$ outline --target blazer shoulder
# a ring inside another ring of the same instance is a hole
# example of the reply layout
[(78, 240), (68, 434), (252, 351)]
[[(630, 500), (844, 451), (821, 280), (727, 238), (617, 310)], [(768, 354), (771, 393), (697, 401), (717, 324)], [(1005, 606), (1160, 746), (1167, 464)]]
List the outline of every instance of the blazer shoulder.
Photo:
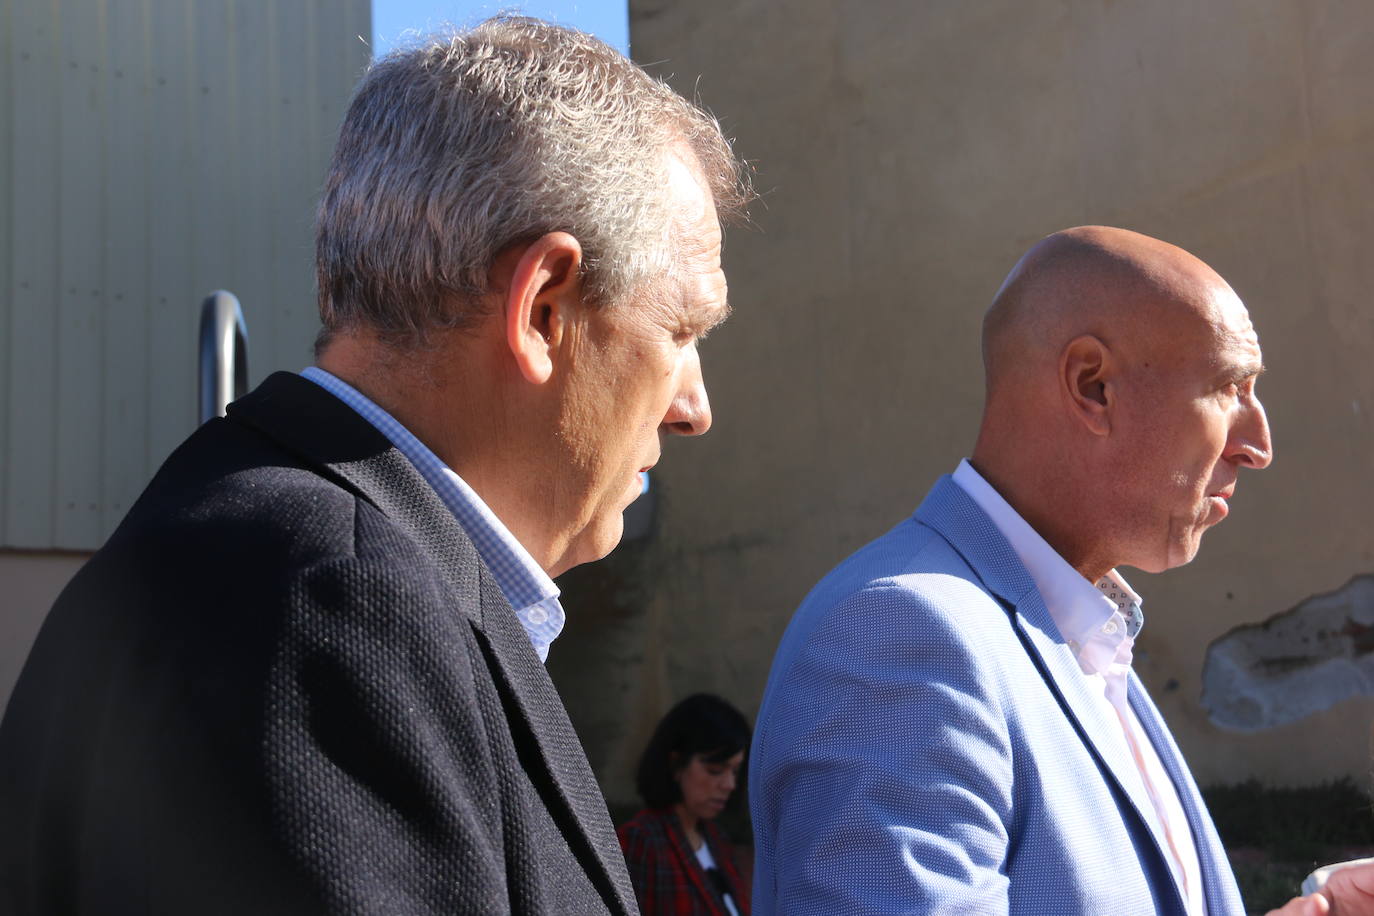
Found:
[[(875, 672), (963, 671), (966, 677), (983, 680), (989, 688), (1000, 676), (988, 657), (990, 647), (1010, 648), (1015, 639), (1008, 611), (991, 593), (962, 555), (940, 534), (913, 517), (851, 555), (817, 584), (802, 602), (783, 634), (772, 666), (764, 699), (765, 710), (803, 686), (802, 694), (824, 683), (839, 684), (870, 680)], [(755, 745), (766, 729), (762, 710)]]
[(237, 425), (213, 422), (195, 433), (168, 458), (107, 543), (105, 551), (133, 550), (141, 554), (155, 544), (206, 557), (228, 550), (232, 556), (246, 551), (276, 556), (283, 563), (300, 564), (312, 556), (353, 552), (354, 532), (360, 501), (358, 497), (250, 430)]
[[(112, 548), (124, 541), (239, 545), (230, 554), (246, 549), (271, 555), (281, 567), (299, 567), (321, 559), (368, 554), (408, 557), (438, 521), (445, 537), (463, 539), (465, 534), (430, 490), (422, 526), (392, 516), (386, 497), (394, 492), (412, 498), (428, 486), (378, 431), (342, 401), (307, 379), (279, 372), (229, 408), (229, 416), (204, 423), (169, 456), (109, 541)], [(367, 490), (338, 469), (365, 466), (381, 468)]]
[(823, 577), (804, 599), (788, 629), (806, 632), (825, 625), (841, 614), (849, 625), (882, 628), (906, 620), (906, 628), (931, 624), (959, 628), (969, 623), (969, 609), (1002, 610), (966, 559), (940, 534), (913, 516), (855, 552)]
[[(206, 627), (216, 617), (211, 608), (233, 609), (226, 619), (262, 619), (258, 629), (265, 637), (311, 595), (336, 594), (326, 605), (337, 609), (357, 603), (358, 593), (394, 592), (396, 609), (412, 607), (401, 596), (422, 596), (433, 606), (478, 602), (476, 560), (470, 541), (453, 545), (453, 555), (469, 562), (461, 569), (442, 566), (414, 535), (365, 496), (255, 428), (228, 420), (214, 420), (201, 427), (169, 457), (112, 536), (76, 577), (53, 614), (85, 616), (115, 604), (126, 609), (120, 616), (128, 626)], [(467, 594), (453, 597), (454, 583), (468, 584)], [(188, 606), (201, 609), (192, 616), (183, 612)], [(453, 539), (465, 537), (455, 523)]]

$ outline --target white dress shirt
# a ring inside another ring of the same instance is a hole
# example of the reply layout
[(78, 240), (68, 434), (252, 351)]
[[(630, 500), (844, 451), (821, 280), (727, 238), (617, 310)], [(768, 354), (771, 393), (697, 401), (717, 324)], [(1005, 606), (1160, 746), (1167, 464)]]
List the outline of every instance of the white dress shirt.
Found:
[(1167, 838), (1166, 857), (1191, 916), (1206, 916), (1199, 860), (1186, 815), (1174, 786), (1129, 703), (1128, 690), (1134, 638), (1122, 609), (1143, 603), (1115, 569), (1097, 583), (1089, 582), (1050, 546), (965, 459), (951, 476), (987, 515), (1009, 543), (1031, 576), (1057, 628), (1074, 654), (1085, 678), (1122, 726), (1121, 736)]

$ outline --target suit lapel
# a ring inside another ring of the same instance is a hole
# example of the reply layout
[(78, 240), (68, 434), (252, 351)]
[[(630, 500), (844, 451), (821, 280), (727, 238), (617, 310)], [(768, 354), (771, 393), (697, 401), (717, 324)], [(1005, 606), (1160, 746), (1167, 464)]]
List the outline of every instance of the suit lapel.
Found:
[[(481, 570), (481, 602), (486, 623), (481, 632), (493, 671), (498, 677), (523, 757), (534, 756), (539, 766), (525, 764), (554, 819), (612, 912), (637, 912), (625, 865), (600, 788), (555, 688), (525, 633), (489, 572)], [(520, 741), (521, 726), (526, 740)]]
[(1108, 776), (1126, 797), (1137, 815), (1147, 828), (1161, 856), (1166, 856), (1167, 838), (1154, 805), (1147, 794), (1142, 776), (1126, 741), (1120, 719), (1093, 689), (1055, 626), (1036, 590), (1031, 593), (1014, 608), (1014, 620), (1024, 644), (1065, 711)]
[[(997, 527), (959, 485), (946, 475), (936, 485), (917, 511), (917, 519), (940, 533), (968, 563), (986, 587), (1006, 609), (1025, 650), (1109, 783), (1125, 798), (1136, 818), (1146, 829), (1169, 874), (1166, 836), (1123, 734), (1120, 721), (1095, 692), (1057, 628), (1027, 570)], [(1181, 890), (1175, 885), (1180, 911), (1184, 906)], [(1130, 693), (1144, 692), (1137, 681)]]
[(339, 399), (311, 381), (289, 373), (276, 373), (251, 393), (228, 407), (230, 417), (259, 430), (333, 479), (368, 500), (413, 538), (433, 559), (455, 595), (479, 594), (479, 611), (454, 601), (472, 620), (506, 702), (511, 729), (531, 777), (563, 834), (612, 912), (634, 912), (633, 895), (600, 789), (558, 694), (517, 618), (456, 518), (410, 462), (380, 432)]
[(1228, 858), (1195, 782), (1161, 716), (1136, 676), (1132, 673), (1129, 695), (1132, 707), (1170, 777), (1184, 809), (1198, 855), (1207, 910), (1210, 916), (1244, 913), (1244, 908)]

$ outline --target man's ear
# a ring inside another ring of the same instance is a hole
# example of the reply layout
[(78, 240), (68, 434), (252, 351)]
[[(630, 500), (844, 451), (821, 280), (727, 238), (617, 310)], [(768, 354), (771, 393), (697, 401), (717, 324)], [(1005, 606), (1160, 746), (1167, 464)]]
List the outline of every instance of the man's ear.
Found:
[(1059, 367), (1060, 386), (1075, 417), (1096, 435), (1103, 436), (1111, 432), (1111, 416), (1116, 404), (1117, 392), (1116, 363), (1111, 351), (1103, 341), (1092, 335), (1082, 335), (1070, 341), (1061, 352)]
[(527, 246), (516, 261), (504, 301), (506, 342), (523, 377), (534, 384), (542, 384), (552, 376), (554, 356), (565, 340), (569, 324), (581, 302), (581, 274), (582, 250), (576, 238), (564, 231), (544, 235)]

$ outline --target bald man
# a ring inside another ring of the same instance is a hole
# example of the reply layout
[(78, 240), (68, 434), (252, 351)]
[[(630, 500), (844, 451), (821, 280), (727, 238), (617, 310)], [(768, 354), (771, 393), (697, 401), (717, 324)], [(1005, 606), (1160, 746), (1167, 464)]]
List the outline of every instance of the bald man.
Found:
[(1244, 306), (1225, 281), (1196, 257), (1163, 242), (1117, 228), (1083, 227), (1054, 234), (1035, 245), (1013, 269), (986, 315), (983, 342), (988, 400), (973, 455), (936, 484), (913, 516), (842, 563), (812, 590), (788, 626), (774, 661), (753, 744), (750, 784), (757, 851), (755, 914), (859, 913), (1244, 914), (1243, 905), (1210, 817), (1170, 733), (1131, 667), (1133, 642), (1143, 622), (1141, 600), (1116, 567), (1156, 572), (1191, 561), (1206, 530), (1226, 517), (1241, 469), (1263, 469), (1272, 458), (1269, 428), (1254, 387), (1262, 369), (1260, 345)]

